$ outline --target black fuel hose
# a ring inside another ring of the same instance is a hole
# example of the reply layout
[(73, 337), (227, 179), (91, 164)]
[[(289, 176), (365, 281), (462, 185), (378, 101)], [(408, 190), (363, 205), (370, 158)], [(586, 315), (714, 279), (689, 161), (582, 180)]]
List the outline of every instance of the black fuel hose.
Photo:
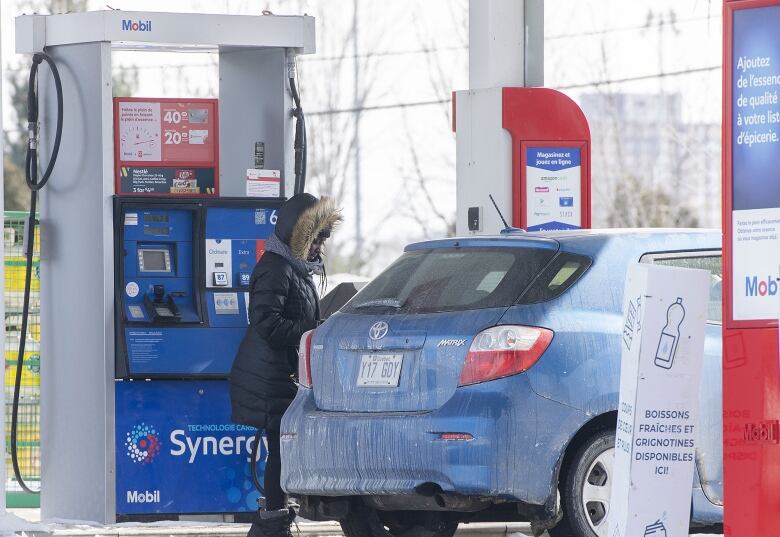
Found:
[[(28, 325), (36, 218), (37, 194), (49, 180), (58, 155), (62, 135), (63, 113), (63, 97), (61, 80), (56, 64), (48, 54), (42, 52), (34, 54), (28, 84), (28, 145), (25, 166), (26, 182), (31, 191), (30, 210), (27, 222), (25, 251), (26, 261), (25, 281), (20, 339), (17, 360), (12, 411), (11, 435), (11, 456), (15, 478), (23, 490), (30, 493), (39, 493), (28, 486), (22, 477), (18, 462), (17, 441), (18, 412), (21, 382)], [(48, 164), (42, 177), (38, 177), (38, 137), (39, 105), (37, 88), (38, 76), (38, 67), (45, 60), (51, 71), (55, 85), (57, 105), (57, 119), (54, 143)]]
[(265, 494), (263, 484), (260, 483), (257, 472), (257, 463), (259, 450), (259, 446), (262, 440), (262, 429), (257, 429), (254, 440), (251, 457), (251, 475), (253, 483), (262, 497)]
[(307, 138), (304, 114), (301, 105), (300, 97), (296, 85), (294, 76), (290, 76), (289, 79), (290, 88), (295, 106), (292, 114), (296, 119), (294, 139), (294, 171), (295, 175), (294, 190), (295, 194), (304, 192), (305, 188), (307, 165)]

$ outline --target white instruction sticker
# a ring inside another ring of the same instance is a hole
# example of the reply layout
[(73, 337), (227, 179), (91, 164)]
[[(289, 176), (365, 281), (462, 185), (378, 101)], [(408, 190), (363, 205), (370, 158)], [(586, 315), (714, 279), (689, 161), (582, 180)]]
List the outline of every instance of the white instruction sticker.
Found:
[(247, 169), (246, 184), (246, 197), (279, 197), (281, 184), (280, 173), (278, 170), (251, 169)]

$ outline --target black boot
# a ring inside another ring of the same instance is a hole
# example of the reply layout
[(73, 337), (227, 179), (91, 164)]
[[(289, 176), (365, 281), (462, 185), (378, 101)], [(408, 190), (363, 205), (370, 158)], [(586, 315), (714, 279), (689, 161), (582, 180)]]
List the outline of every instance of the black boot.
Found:
[(290, 529), (291, 524), (295, 517), (295, 511), (291, 508), (289, 509), (282, 509), (271, 511), (258, 511), (253, 522), (247, 537), (292, 537)]

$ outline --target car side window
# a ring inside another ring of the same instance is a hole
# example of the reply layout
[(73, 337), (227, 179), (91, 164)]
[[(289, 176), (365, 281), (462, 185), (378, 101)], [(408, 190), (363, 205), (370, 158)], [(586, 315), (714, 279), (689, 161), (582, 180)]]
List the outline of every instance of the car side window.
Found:
[(524, 304), (540, 303), (551, 300), (559, 296), (569, 289), (592, 264), (592, 259), (586, 256), (565, 252), (561, 252), (546, 266), (533, 283), (519, 299), (517, 303)]
[(685, 252), (644, 254), (640, 261), (659, 265), (709, 270), (711, 274), (708, 314), (708, 322), (722, 324), (722, 257), (719, 251), (708, 251), (706, 252)]

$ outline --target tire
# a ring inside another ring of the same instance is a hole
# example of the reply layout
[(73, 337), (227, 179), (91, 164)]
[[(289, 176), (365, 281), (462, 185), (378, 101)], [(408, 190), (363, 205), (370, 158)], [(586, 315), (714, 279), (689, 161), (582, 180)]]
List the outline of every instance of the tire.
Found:
[(400, 512), (380, 511), (362, 505), (355, 506), (345, 518), (340, 521), (343, 533), (347, 537), (453, 537), (458, 525), (454, 522), (446, 520), (438, 513), (416, 512)]
[(561, 502), (564, 518), (553, 528), (549, 530), (551, 537), (607, 537), (607, 516), (609, 512), (611, 483), (613, 476), (615, 434), (614, 430), (603, 430), (588, 438), (578, 450), (568, 466), (564, 481), (560, 486)]

